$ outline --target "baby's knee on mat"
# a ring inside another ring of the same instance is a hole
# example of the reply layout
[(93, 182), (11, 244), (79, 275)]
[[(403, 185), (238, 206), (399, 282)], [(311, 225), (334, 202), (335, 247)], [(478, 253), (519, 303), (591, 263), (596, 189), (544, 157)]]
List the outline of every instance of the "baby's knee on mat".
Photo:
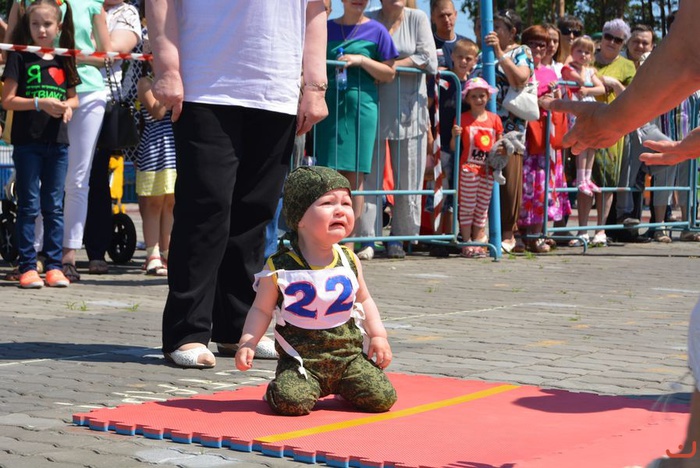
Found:
[(396, 396), (394, 392), (393, 396), (388, 397), (385, 395), (374, 398), (365, 399), (358, 403), (355, 403), (355, 406), (360, 410), (365, 412), (376, 413), (380, 413), (389, 411), (392, 408), (396, 401)]
[(375, 413), (388, 412), (397, 400), (397, 395), (393, 386), (387, 382), (387, 385), (381, 385), (352, 392), (341, 395), (360, 411)]
[(309, 390), (308, 388), (296, 386), (294, 387), (278, 385), (275, 381), (268, 386), (266, 393), (266, 398), (271, 408), (278, 414), (288, 416), (297, 416), (306, 415), (310, 413), (315, 405), (317, 400)]

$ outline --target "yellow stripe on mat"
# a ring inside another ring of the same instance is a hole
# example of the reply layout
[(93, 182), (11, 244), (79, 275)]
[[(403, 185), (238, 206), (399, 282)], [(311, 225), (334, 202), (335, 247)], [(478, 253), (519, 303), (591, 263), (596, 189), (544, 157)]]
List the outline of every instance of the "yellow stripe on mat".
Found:
[(519, 386), (513, 385), (501, 385), (496, 387), (457, 397), (404, 409), (399, 411), (383, 413), (361, 418), (294, 431), (256, 438), (256, 441), (270, 443), (312, 435), (340, 430), (352, 427), (418, 414), (487, 397), (519, 388)]

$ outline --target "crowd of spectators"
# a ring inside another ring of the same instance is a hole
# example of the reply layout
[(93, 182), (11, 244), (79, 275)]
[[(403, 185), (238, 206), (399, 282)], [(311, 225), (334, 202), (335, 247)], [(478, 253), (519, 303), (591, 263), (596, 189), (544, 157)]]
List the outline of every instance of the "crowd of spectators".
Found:
[[(503, 172), (504, 182), (499, 186), (501, 243), (502, 252), (548, 253), (554, 246), (606, 245), (611, 239), (629, 242), (672, 242), (672, 231), (667, 227), (652, 227), (640, 236), (644, 202), (649, 204), (652, 224), (690, 219), (687, 205), (690, 165), (648, 167), (639, 160), (645, 140), (680, 139), (692, 129), (691, 122), (697, 122), (698, 96), (692, 96), (676, 109), (624, 137), (610, 147), (576, 156), (561, 146), (561, 136), (573, 122), (540, 106), (540, 120), (526, 121), (505, 109), (502, 102), (510, 90), (535, 83), (540, 104), (553, 98), (613, 101), (633, 81), (636, 70), (653, 51), (657, 38), (654, 29), (644, 23), (631, 26), (619, 18), (606, 22), (600, 34), (586, 29), (580, 19), (570, 15), (526, 27), (515, 10), (501, 10), (494, 15), (493, 30), (480, 37), (469, 38), (456, 32), (458, 12), (452, 0), (432, 0), (428, 16), (411, 2), (382, 0), (379, 9), (367, 11), (369, 0), (343, 3), (343, 11), (331, 18), (331, 3), (326, 0), (328, 43), (328, 89), (325, 96), (330, 115), (316, 126), (312, 140), (306, 144), (307, 155), (295, 159), (336, 168), (349, 179), (354, 191), (372, 191), (372, 196), (355, 196), (353, 202), (357, 223), (353, 237), (368, 238), (354, 245), (361, 260), (370, 260), (381, 250), (389, 258), (402, 258), (417, 243), (400, 239), (420, 234), (452, 234), (453, 196), (440, 202), (441, 226), (435, 226), (434, 198), (410, 193), (433, 188), (439, 173), (443, 188), (459, 188), (460, 171), (466, 170), (468, 144), (453, 145), (451, 129), (457, 118), (457, 100), (464, 112), (470, 110), (465, 94), (456, 93), (471, 78), (482, 76), (484, 65), (478, 45), (493, 48), (496, 62), (496, 114), (500, 117), (504, 135), (514, 132), (525, 148), (509, 154)], [(88, 273), (100, 275), (109, 271), (104, 256), (111, 226), (107, 163), (113, 150), (96, 148), (95, 140), (105, 101), (105, 61), (85, 58), (80, 64), (80, 72), (102, 72), (102, 79), (82, 80), (92, 86), (79, 91), (81, 105), (68, 128), (74, 136), (70, 150), (77, 165), (70, 169), (66, 185), (66, 233), (64, 237), (64, 273), (73, 282), (81, 280), (75, 262), (75, 251), (85, 243), (89, 256)], [(139, 99), (144, 141), (136, 148), (123, 151), (137, 165), (140, 207), (147, 250), (144, 272), (165, 277), (174, 200), (175, 158), (169, 111), (152, 96), (150, 68), (128, 62), (109, 64), (113, 78), (131, 100)], [(122, 0), (106, 0), (101, 8), (86, 9), (85, 30), (99, 48), (126, 52), (143, 49), (145, 14)], [(679, 241), (700, 241), (699, 234), (687, 228), (680, 233)], [(374, 242), (389, 221), (392, 241)], [(572, 231), (544, 236), (545, 223)], [(595, 209), (597, 217), (591, 238), (586, 228), (590, 212)], [(431, 246), (430, 255), (447, 256), (451, 250), (442, 246)], [(679, 191), (660, 189), (641, 196), (645, 186), (679, 187)], [(456, 74), (460, 87), (444, 76), (436, 79), (438, 70)], [(487, 238), (475, 239), (455, 232), (457, 240), (487, 242)], [(376, 195), (383, 190), (403, 190), (409, 194)], [(15, 2), (10, 17), (9, 30), (20, 3)], [(577, 209), (578, 220), (569, 220), (574, 205)], [(155, 140), (161, 147), (158, 155), (152, 154)], [(680, 208), (680, 219), (674, 217), (672, 207)], [(549, 147), (545, 147), (545, 133), (550, 132)]]
[[(432, 42), (427, 44), (423, 12), (406, 8), (403, 2), (381, 1), (381, 8), (365, 14), (387, 27), (400, 55), (387, 63), (396, 71), (392, 80), (378, 80), (378, 128), (364, 128), (366, 148), (372, 143), (371, 174), (361, 165), (343, 169), (356, 173), (367, 191), (433, 189), (437, 172), (442, 174), (442, 188), (458, 187), (459, 172), (468, 169), (468, 139), (453, 160), (450, 131), (456, 119), (456, 97), (450, 77), (434, 79), (435, 59), (439, 69), (456, 73), (462, 87), (468, 78), (482, 76), (484, 65), (476, 43), (493, 48), (496, 62), (496, 111), (502, 122), (504, 135), (516, 131), (525, 147), (509, 156), (503, 169), (504, 183), (499, 186), (501, 242), (503, 253), (520, 252), (546, 253), (556, 246), (607, 246), (609, 241), (636, 242), (672, 242), (672, 232), (668, 226), (652, 227), (640, 236), (644, 186), (657, 186), (648, 199), (651, 223), (674, 222), (672, 207), (681, 208), (682, 220), (688, 220), (687, 191), (663, 187), (688, 187), (688, 169), (680, 174), (675, 166), (648, 167), (639, 161), (644, 141), (682, 137), (683, 133), (671, 134), (697, 108), (687, 104), (672, 116), (662, 116), (658, 122), (651, 122), (607, 148), (589, 151), (578, 157), (562, 147), (562, 136), (573, 123), (567, 115), (551, 112), (541, 106), (552, 99), (594, 100), (611, 103), (633, 79), (636, 70), (652, 51), (657, 38), (652, 27), (641, 24), (631, 26), (618, 17), (606, 22), (600, 32), (587, 31), (579, 17), (564, 15), (555, 22), (525, 26), (515, 10), (501, 10), (494, 15), (493, 29), (482, 38), (467, 38), (454, 31), (458, 12), (452, 0), (431, 1)], [(372, 259), (382, 246), (371, 238), (381, 236), (382, 225), (391, 222), (389, 236), (408, 237), (423, 234), (452, 233), (453, 199), (449, 197), (440, 204), (442, 224), (435, 227), (434, 198), (390, 193), (384, 196), (372, 195), (365, 198), (354, 236), (370, 239), (359, 244), (358, 257), (364, 260)], [(508, 111), (502, 103), (511, 88), (522, 89), (529, 83), (536, 84), (541, 118), (530, 122)], [(399, 239), (383, 242), (387, 258), (403, 258), (411, 242)], [(349, 90), (338, 91), (332, 78), (327, 100), (330, 107), (350, 96)], [(335, 38), (334, 47), (351, 47), (360, 40), (348, 34)], [(331, 147), (348, 144), (339, 134), (316, 136), (333, 140)], [(338, 119), (322, 126), (337, 125), (345, 128), (360, 121)], [(685, 241), (700, 240), (692, 230), (684, 230), (678, 239)], [(447, 256), (451, 249), (432, 245), (430, 255)], [(336, 30), (344, 17), (329, 20), (329, 31)], [(427, 74), (427, 95), (425, 77), (396, 67), (414, 68)], [(367, 164), (367, 150), (350, 158)], [(596, 216), (590, 231), (585, 227), (593, 210)], [(545, 237), (545, 222), (551, 227), (561, 228)], [(439, 109), (439, 127), (435, 127), (435, 103)], [(477, 241), (455, 232), (461, 242)], [(462, 94), (462, 111), (469, 110), (469, 104)], [(329, 76), (334, 76), (338, 68), (328, 66)], [(576, 207), (578, 219), (568, 220)], [(439, 152), (432, 146), (438, 137)], [(329, 157), (316, 153), (321, 162)], [(545, 134), (549, 133), (549, 148), (545, 143)], [(357, 59), (347, 60), (352, 68)]]
[[(76, 251), (85, 246), (89, 261), (87, 270), (89, 274), (104, 274), (110, 272), (105, 256), (112, 240), (113, 218), (111, 175), (115, 159), (124, 158), (133, 161), (136, 171), (136, 186), (148, 255), (144, 267), (145, 274), (167, 276), (167, 256), (172, 217), (175, 176), (174, 147), (169, 112), (145, 91), (137, 90), (137, 83), (147, 80), (150, 67), (138, 61), (111, 60), (93, 56), (78, 56), (78, 69), (82, 83), (77, 89), (80, 104), (68, 124), (69, 142), (69, 164), (65, 185), (64, 222), (62, 271), (70, 282), (80, 281), (81, 277), (76, 262)], [(145, 2), (133, 3), (120, 0), (75, 0), (72, 16), (75, 26), (76, 48), (85, 51), (141, 52), (145, 35)], [(115, 98), (140, 107), (141, 143), (133, 148), (116, 149), (100, 146), (98, 139), (107, 102)], [(5, 37), (7, 43), (21, 14), (31, 2), (15, 1), (11, 6)], [(38, 271), (44, 270), (43, 234), (38, 221), (35, 249), (38, 253)], [(15, 269), (5, 276), (10, 280), (19, 280), (19, 271)], [(11, 126), (12, 118), (8, 112), (7, 127)], [(160, 128), (155, 139), (153, 126)], [(65, 4), (60, 10), (65, 14)]]

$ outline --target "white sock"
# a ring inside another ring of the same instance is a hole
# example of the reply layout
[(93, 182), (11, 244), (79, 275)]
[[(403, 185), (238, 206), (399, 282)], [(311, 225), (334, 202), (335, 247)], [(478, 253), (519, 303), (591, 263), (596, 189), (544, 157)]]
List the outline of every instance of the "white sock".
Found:
[(585, 177), (585, 170), (583, 169), (577, 169), (576, 176), (577, 177), (576, 181), (577, 185), (579, 185), (586, 180)]
[(591, 182), (592, 170), (589, 169), (585, 169), (584, 172), (584, 180), (588, 181)]

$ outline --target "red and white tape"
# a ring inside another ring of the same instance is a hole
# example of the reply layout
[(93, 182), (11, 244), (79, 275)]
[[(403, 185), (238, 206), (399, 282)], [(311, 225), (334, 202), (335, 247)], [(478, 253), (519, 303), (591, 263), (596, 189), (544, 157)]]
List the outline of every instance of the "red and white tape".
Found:
[(0, 43), (0, 50), (17, 51), (49, 53), (64, 56), (75, 56), (107, 58), (126, 60), (143, 60), (145, 61), (152, 60), (152, 54), (130, 53), (109, 52), (97, 51), (84, 51), (75, 49), (59, 48), (47, 48), (38, 46), (9, 44), (5, 43)]

